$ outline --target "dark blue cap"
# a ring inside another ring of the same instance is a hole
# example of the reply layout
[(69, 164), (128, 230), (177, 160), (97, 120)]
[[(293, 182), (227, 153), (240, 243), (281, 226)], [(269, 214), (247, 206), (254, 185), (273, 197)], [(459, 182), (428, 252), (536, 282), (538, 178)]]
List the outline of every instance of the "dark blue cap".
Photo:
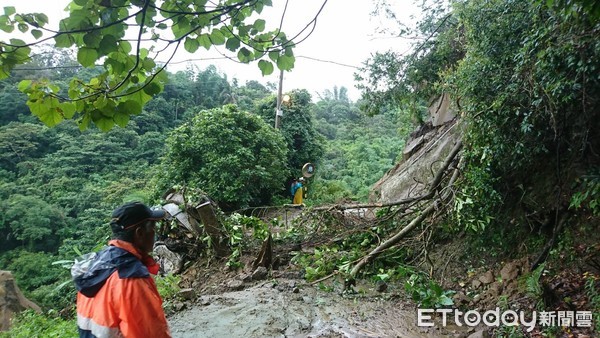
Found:
[(164, 218), (167, 213), (161, 209), (155, 210), (151, 209), (147, 206), (140, 202), (129, 202), (113, 211), (111, 223), (113, 230), (124, 230), (135, 226), (149, 220), (160, 220)]

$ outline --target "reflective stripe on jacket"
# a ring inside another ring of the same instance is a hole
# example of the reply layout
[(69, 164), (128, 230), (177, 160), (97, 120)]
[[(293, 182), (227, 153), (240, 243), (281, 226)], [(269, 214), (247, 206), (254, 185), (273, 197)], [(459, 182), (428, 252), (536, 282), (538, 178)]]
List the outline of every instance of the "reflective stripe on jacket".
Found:
[[(142, 257), (131, 243), (118, 240), (109, 241), (109, 247), (99, 252), (90, 264), (88, 269), (73, 278), (78, 289), (77, 300), (77, 324), (79, 329), (80, 337), (133, 337), (155, 337), (159, 338), (170, 337), (168, 326), (162, 307), (162, 301), (155, 284), (147, 268), (141, 261)], [(144, 257), (144, 261), (153, 263), (148, 257)]]

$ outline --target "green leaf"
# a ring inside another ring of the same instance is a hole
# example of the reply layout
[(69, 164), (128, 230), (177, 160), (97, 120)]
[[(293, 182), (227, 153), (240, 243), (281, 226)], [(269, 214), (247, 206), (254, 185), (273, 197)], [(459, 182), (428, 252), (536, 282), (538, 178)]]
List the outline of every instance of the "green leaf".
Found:
[(78, 122), (78, 126), (80, 130), (80, 131), (84, 131), (88, 128), (91, 121), (91, 118), (89, 114), (85, 114)]
[(26, 44), (23, 40), (17, 39), (10, 39), (10, 43), (13, 45), (18, 46), (25, 46)]
[(191, 37), (186, 37), (184, 44), (184, 49), (190, 53), (192, 53), (196, 52), (200, 45), (197, 39), (189, 38)]
[(143, 68), (149, 71), (153, 70), (156, 66), (156, 65), (155, 61), (151, 58), (145, 58), (143, 62)]
[(208, 35), (209, 34), (201, 34), (198, 38), (198, 40), (199, 44), (205, 48), (207, 50), (211, 49), (212, 43)]
[(264, 7), (265, 4), (261, 2), (257, 2), (255, 6), (255, 11), (259, 14), (263, 11)]
[(144, 89), (143, 89), (145, 93), (152, 96), (153, 95), (155, 95), (161, 92), (161, 87), (158, 83), (154, 82), (152, 82), (146, 85), (145, 85)]
[(19, 23), (18, 26), (19, 31), (23, 32), (23, 33), (28, 31), (29, 27), (27, 24), (23, 23)]
[(126, 97), (129, 99), (139, 103), (140, 106), (139, 111), (141, 114), (141, 107), (153, 98), (151, 96), (147, 94), (142, 90), (140, 90)]
[[(106, 35), (112, 35), (116, 37), (121, 37), (127, 29), (127, 25), (126, 25), (122, 23), (118, 23), (120, 24), (115, 24), (110, 26), (103, 29), (103, 34)], [(122, 9), (122, 11), (125, 11), (125, 15), (126, 17), (127, 13), (126, 9)]]
[(279, 51), (272, 51), (268, 53), (269, 58), (274, 62), (277, 62), (277, 58), (278, 59), (280, 54)]
[(178, 20), (172, 26), (172, 31), (176, 39), (177, 38), (178, 39), (190, 33), (191, 27), (189, 19), (185, 16), (180, 16)]
[(226, 47), (229, 50), (234, 52), (235, 51), (240, 47), (240, 40), (235, 36), (228, 38), (226, 44), (225, 48)]
[(210, 37), (210, 38), (213, 44), (216, 45), (220, 45), (224, 44), (226, 40), (224, 35), (220, 30), (216, 29), (215, 29), (211, 32)]
[(44, 103), (42, 99), (36, 99), (34, 100), (28, 100), (26, 104), (28, 105), (32, 114), (39, 117), (42, 114), (47, 110), (47, 108)]
[(67, 48), (73, 45), (74, 41), (71, 38), (69, 34), (64, 34), (60, 33), (54, 37), (55, 42), (55, 46), (59, 48)]
[(110, 57), (106, 59), (105, 64), (106, 66), (110, 66), (108, 71), (112, 74), (118, 74), (122, 72), (123, 72), (124, 68), (125, 68), (123, 63), (115, 59), (115, 58)]
[(239, 60), (242, 62), (247, 63), (251, 61), (252, 61), (252, 55), (253, 55), (251, 51), (245, 47), (244, 47), (240, 49), (237, 55)]
[(11, 67), (7, 65), (2, 65), (2, 66), (0, 69), (0, 80), (3, 79), (8, 78), (10, 75), (10, 71)]
[(265, 27), (265, 20), (261, 19), (258, 19), (254, 22), (253, 27), (253, 28), (260, 32), (264, 31)]
[(11, 6), (6, 6), (8, 7), (4, 7), (4, 14), (8, 16), (12, 15), (16, 13), (16, 11), (15, 7)]
[(59, 104), (58, 99), (54, 98), (43, 98), (45, 99), (30, 100), (26, 103), (29, 107), (32, 113), (40, 119), (46, 126), (52, 127), (64, 120), (62, 113), (63, 112), (58, 110)]
[(37, 29), (33, 29), (32, 31), (31, 29), (31, 34), (33, 35), (35, 39), (38, 39), (42, 37), (43, 33), (42, 31)]
[(18, 90), (22, 92), (26, 92), (24, 91), (29, 88), (32, 83), (32, 80), (23, 80), (19, 82), (18, 86)]
[(4, 15), (3, 15), (1, 16), (0, 17), (0, 29), (5, 32), (10, 33), (14, 31), (14, 26), (10, 23), (8, 21), (8, 17)]
[(95, 30), (88, 33), (83, 36), (83, 41), (87, 47), (94, 48), (98, 48), (102, 39), (102, 37), (100, 31)]
[(70, 14), (68, 18), (61, 21), (61, 29), (64, 21), (64, 30), (78, 30), (90, 28), (91, 24), (89, 17), (90, 12), (82, 10), (71, 10)]
[(293, 48), (291, 47), (286, 47), (284, 51), (284, 55), (291, 57), (295, 56), (294, 55), (293, 52)]
[(119, 45), (122, 51), (122, 52), (126, 53), (130, 53), (132, 49), (132, 48), (131, 44), (127, 41), (121, 40), (120, 42), (119, 40)]
[(93, 102), (93, 106), (99, 109), (101, 109), (105, 107), (108, 103), (108, 100), (106, 96), (102, 95), (101, 95)]
[(46, 14), (40, 13), (33, 13), (34, 17), (36, 18), (39, 25), (42, 26), (48, 23), (48, 17)]
[(273, 73), (274, 69), (274, 67), (272, 63), (268, 61), (264, 60), (260, 60), (258, 63), (258, 66), (261, 71), (263, 76), (269, 75)]
[(127, 125), (130, 119), (130, 115), (125, 113), (116, 113), (113, 117), (114, 122), (119, 126), (123, 128), (125, 128)]
[(135, 100), (127, 100), (127, 101), (119, 103), (118, 108), (119, 114), (115, 114), (118, 115), (123, 114), (132, 115), (130, 114), (136, 115), (140, 114), (142, 111), (142, 104), (139, 102)]
[(107, 55), (112, 52), (114, 52), (118, 50), (117, 39), (112, 35), (104, 35), (102, 39), (99, 44), (98, 52), (102, 55)]
[(96, 50), (91, 48), (87, 48), (85, 47), (78, 50), (77, 59), (79, 63), (85, 67), (90, 67), (94, 66), (95, 62), (98, 58), (98, 54)]
[(71, 102), (64, 102), (59, 104), (59, 109), (63, 111), (62, 112), (63, 116), (68, 119), (71, 119), (74, 115), (76, 111), (76, 107), (75, 103)]
[(288, 71), (292, 69), (294, 66), (295, 59), (296, 58), (285, 55), (281, 55), (277, 60), (277, 66), (280, 70), (284, 70)]
[(101, 131), (106, 132), (110, 131), (114, 126), (115, 123), (112, 118), (103, 117), (99, 119), (94, 121), (95, 124)]

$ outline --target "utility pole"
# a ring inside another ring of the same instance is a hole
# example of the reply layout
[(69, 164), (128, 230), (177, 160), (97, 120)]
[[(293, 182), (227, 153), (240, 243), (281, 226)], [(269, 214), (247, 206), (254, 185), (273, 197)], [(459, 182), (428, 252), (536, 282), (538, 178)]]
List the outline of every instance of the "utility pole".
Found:
[(282, 100), (282, 92), (283, 74), (283, 70), (281, 70), (280, 73), (279, 83), (278, 90), (276, 108), (275, 125), (275, 129), (276, 129), (280, 128), (281, 122), (281, 118), (283, 114), (283, 112), (281, 108)]

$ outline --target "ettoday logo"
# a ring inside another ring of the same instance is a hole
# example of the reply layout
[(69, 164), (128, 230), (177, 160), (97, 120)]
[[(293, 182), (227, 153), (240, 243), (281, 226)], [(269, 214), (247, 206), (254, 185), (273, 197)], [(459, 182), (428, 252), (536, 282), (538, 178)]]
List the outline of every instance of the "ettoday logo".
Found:
[(537, 325), (544, 326), (558, 326), (567, 327), (571, 326), (584, 327), (591, 327), (593, 320), (593, 316), (591, 311), (562, 311), (538, 312), (534, 311), (528, 316), (524, 311), (505, 310), (501, 311), (497, 306), (494, 310), (489, 310), (482, 313), (476, 310), (472, 310), (464, 312), (457, 309), (418, 309), (417, 320), (417, 326), (422, 327), (432, 327), (436, 325), (434, 319), (435, 314), (441, 314), (442, 326), (447, 326), (450, 319), (455, 325), (460, 326), (464, 325), (473, 327), (483, 324), (489, 327), (512, 326), (525, 326), (527, 332), (531, 332)]

